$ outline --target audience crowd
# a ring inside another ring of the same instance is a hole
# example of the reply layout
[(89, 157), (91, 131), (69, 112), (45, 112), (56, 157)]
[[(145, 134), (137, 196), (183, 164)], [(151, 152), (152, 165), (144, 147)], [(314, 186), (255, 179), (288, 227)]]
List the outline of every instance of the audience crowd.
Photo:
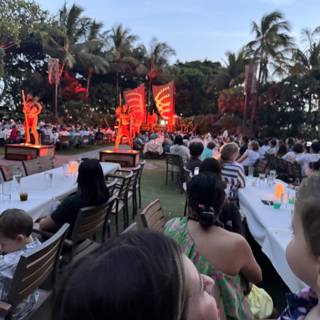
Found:
[[(63, 147), (76, 147), (87, 144), (100, 144), (114, 141), (116, 132), (109, 127), (105, 128), (83, 126), (79, 125), (55, 125), (50, 123), (40, 122), (38, 126), (38, 130), (41, 144), (48, 144), (46, 145), (54, 144), (58, 150)], [(25, 136), (25, 131), (23, 123), (24, 122), (11, 120), (2, 120), (0, 123), (0, 146), (9, 143), (19, 143), (24, 142)]]
[[(147, 132), (136, 135), (133, 148), (146, 154), (161, 155), (167, 152), (181, 156), (185, 169), (191, 175), (186, 184), (186, 216), (173, 218), (166, 223), (163, 233), (145, 230), (127, 232), (107, 242), (72, 266), (65, 275), (61, 290), (57, 292), (54, 313), (55, 319), (67, 320), (78, 319), (139, 319), (168, 320), (265, 319), (277, 317), (282, 320), (320, 319), (319, 303), (320, 289), (319, 272), (320, 250), (320, 205), (318, 200), (320, 196), (320, 142), (291, 138), (285, 140), (273, 138), (265, 139), (252, 139), (224, 133), (220, 136), (155, 132)], [(295, 163), (300, 166), (303, 179), (298, 187), (292, 222), (293, 236), (286, 250), (287, 261), (295, 275), (308, 286), (300, 292), (290, 294), (287, 299), (288, 305), (284, 310), (275, 311), (271, 295), (258, 286), (262, 280), (262, 271), (243, 231), (243, 219), (239, 211), (238, 189), (246, 187), (246, 176), (258, 162), (271, 157), (281, 159), (287, 163)], [(98, 206), (107, 201), (110, 196), (99, 160), (83, 160), (79, 167), (77, 192), (63, 200), (53, 213), (38, 221), (40, 230), (47, 232), (55, 232), (66, 222), (71, 225), (68, 238), (72, 232), (79, 209), (89, 206)], [(21, 255), (32, 251), (40, 242), (32, 237), (33, 222), (29, 215), (20, 209), (9, 209), (0, 214), (0, 300), (6, 300), (14, 272)], [(113, 130), (91, 129), (77, 126), (69, 127), (40, 124), (39, 130), (56, 145), (63, 140), (62, 136), (86, 137), (93, 143), (106, 135), (113, 139)], [(1, 140), (15, 142), (24, 136), (22, 124), (3, 121), (0, 125)], [(38, 299), (38, 292), (34, 291), (13, 311), (12, 319), (24, 319)]]

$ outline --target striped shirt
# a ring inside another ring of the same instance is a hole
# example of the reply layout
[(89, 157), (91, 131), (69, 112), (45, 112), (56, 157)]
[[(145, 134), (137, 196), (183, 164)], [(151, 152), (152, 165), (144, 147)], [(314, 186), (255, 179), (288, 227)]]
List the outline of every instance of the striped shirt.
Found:
[(226, 182), (227, 186), (226, 191), (227, 194), (230, 199), (235, 199), (238, 197), (237, 192), (238, 188), (244, 188), (245, 186), (245, 174), (243, 166), (237, 162), (227, 162), (223, 164), (221, 175), (222, 175), (222, 179)]

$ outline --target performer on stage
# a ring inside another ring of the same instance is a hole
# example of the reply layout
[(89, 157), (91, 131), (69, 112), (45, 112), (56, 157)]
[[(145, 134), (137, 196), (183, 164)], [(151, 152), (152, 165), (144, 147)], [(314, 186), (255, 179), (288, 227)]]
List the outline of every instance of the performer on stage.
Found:
[(25, 129), (25, 136), (26, 140), (25, 143), (28, 144), (31, 142), (30, 137), (30, 128), (31, 128), (33, 136), (34, 136), (34, 143), (35, 145), (39, 145), (39, 137), (37, 129), (38, 123), (38, 116), (41, 112), (42, 110), (42, 106), (39, 101), (39, 97), (34, 97), (30, 94), (28, 94), (25, 100), (24, 92), (22, 92), (23, 104), (23, 112), (25, 116), (25, 121), (24, 125)]
[(130, 114), (128, 108), (129, 110), (128, 105), (124, 104), (116, 109), (117, 119), (118, 123), (118, 127), (116, 139), (115, 144), (115, 149), (119, 149), (118, 148), (121, 142), (122, 138), (126, 137), (131, 148), (133, 148), (132, 133), (132, 118)]

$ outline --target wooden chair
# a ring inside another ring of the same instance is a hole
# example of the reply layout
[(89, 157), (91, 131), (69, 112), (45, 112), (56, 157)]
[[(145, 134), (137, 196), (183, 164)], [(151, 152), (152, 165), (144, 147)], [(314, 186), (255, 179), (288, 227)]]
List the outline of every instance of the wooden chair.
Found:
[(40, 157), (36, 160), (38, 160), (41, 171), (46, 171), (54, 168), (54, 159), (51, 157)]
[(143, 227), (148, 228), (152, 230), (162, 232), (164, 231), (164, 227), (166, 223), (169, 219), (168, 218), (164, 213), (161, 207), (160, 200), (156, 199), (148, 205), (148, 206), (144, 208), (140, 214)]
[(13, 164), (9, 165), (3, 165), (0, 167), (3, 180), (6, 181), (10, 181), (13, 179), (13, 175), (17, 172), (21, 172), (22, 176), (26, 176), (26, 173), (24, 168), (23, 165), (19, 164)]
[(128, 202), (129, 186), (134, 173), (130, 172), (129, 174), (122, 174), (124, 175), (116, 174), (111, 174), (107, 175), (107, 181), (111, 181), (116, 180), (117, 182), (115, 186), (114, 195), (116, 195), (119, 199), (118, 203), (113, 208), (111, 213), (115, 217), (116, 231), (118, 235), (119, 233), (119, 229), (118, 216), (121, 210), (122, 212), (123, 210), (123, 228), (125, 229), (129, 224), (129, 213)]
[(14, 275), (8, 296), (5, 302), (0, 302), (0, 315), (4, 315), (6, 320), (9, 320), (14, 313), (15, 309), (26, 297), (37, 289), (39, 292), (39, 297), (37, 302), (33, 307), (29, 315), (25, 319), (29, 319), (51, 295), (53, 291), (38, 289), (46, 280), (50, 275), (52, 283), (55, 279), (55, 274), (59, 260), (61, 248), (69, 227), (69, 224), (64, 224), (52, 237), (30, 252), (21, 256)]
[(63, 135), (59, 136), (60, 143), (62, 148), (69, 148), (71, 145), (70, 136), (66, 136)]
[(123, 234), (133, 231), (137, 231), (138, 229), (138, 224), (135, 222), (133, 223), (122, 232), (121, 234)]
[(292, 183), (299, 184), (302, 180), (302, 173), (300, 164), (296, 162), (292, 163), (290, 163), (289, 166), (290, 179)]
[(146, 161), (145, 160), (140, 162), (140, 169), (139, 173), (138, 182), (136, 187), (137, 187), (138, 196), (139, 200), (139, 204), (138, 207), (141, 208), (142, 197), (141, 196), (141, 182), (143, 171)]
[(76, 220), (69, 240), (65, 242), (68, 252), (69, 261), (76, 261), (93, 251), (102, 244), (96, 241), (100, 235), (101, 239), (101, 243), (105, 241), (106, 228), (108, 228), (108, 215), (117, 200), (117, 197), (111, 197), (108, 201), (98, 206), (87, 207), (80, 209)]
[(183, 171), (183, 166), (184, 166), (182, 157), (181, 156), (169, 153), (166, 153), (166, 184), (168, 184), (168, 175), (171, 174), (171, 181), (175, 180), (174, 179), (174, 176), (176, 173), (178, 186), (182, 189)]
[(132, 219), (134, 219), (137, 213), (138, 208), (137, 199), (137, 185), (138, 183), (141, 166), (139, 164), (138, 166), (131, 169), (132, 170), (121, 169), (117, 170), (116, 174), (119, 173), (125, 173), (129, 174), (131, 171), (133, 174), (133, 175), (129, 183), (129, 187), (128, 196), (127, 195), (128, 201), (131, 199), (132, 199)]
[(28, 175), (29, 176), (30, 175), (38, 173), (42, 171), (42, 169), (40, 165), (39, 161), (37, 158), (35, 159), (23, 161), (23, 165), (27, 176)]
[(183, 190), (185, 193), (186, 198), (185, 203), (184, 212), (184, 216), (188, 215), (187, 214), (188, 202), (187, 189), (187, 185), (190, 180), (191, 182), (192, 176), (192, 171), (188, 169), (184, 166), (184, 175)]

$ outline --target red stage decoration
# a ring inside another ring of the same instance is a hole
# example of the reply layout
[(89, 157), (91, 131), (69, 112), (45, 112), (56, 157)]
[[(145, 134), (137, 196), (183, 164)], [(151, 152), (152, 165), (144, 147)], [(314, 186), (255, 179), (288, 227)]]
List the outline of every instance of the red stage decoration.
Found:
[(167, 127), (168, 131), (173, 131), (174, 121), (175, 110), (174, 99), (175, 89), (173, 81), (170, 82), (164, 85), (154, 85), (152, 86), (153, 94), (155, 102), (156, 105), (160, 115), (163, 119), (167, 121)]
[(144, 84), (142, 84), (138, 87), (130, 90), (124, 91), (124, 95), (126, 102), (129, 107), (129, 113), (132, 117), (133, 121), (133, 134), (135, 137), (136, 133), (140, 132), (140, 128), (145, 118), (146, 109), (145, 96), (145, 88)]

